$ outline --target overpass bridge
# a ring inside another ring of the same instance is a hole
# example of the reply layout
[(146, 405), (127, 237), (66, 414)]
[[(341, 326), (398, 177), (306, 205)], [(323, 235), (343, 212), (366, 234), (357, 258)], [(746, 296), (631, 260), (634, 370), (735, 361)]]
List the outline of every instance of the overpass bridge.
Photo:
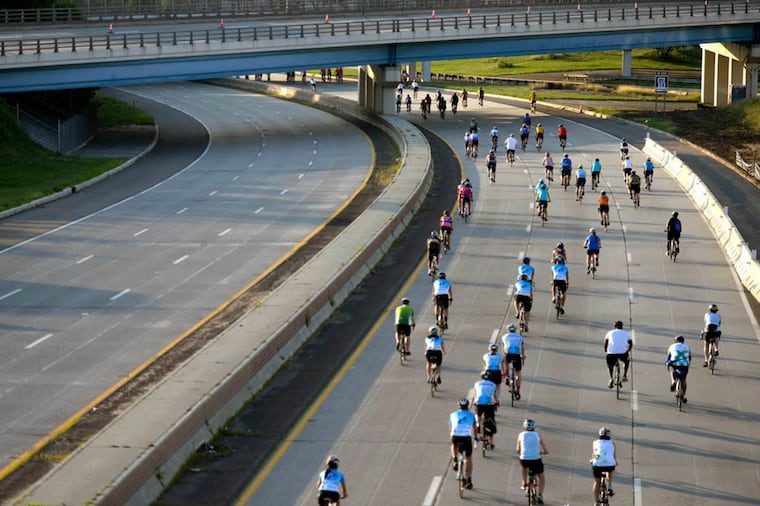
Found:
[(359, 103), (371, 111), (390, 112), (394, 106), (395, 85), (400, 81), (400, 64), (440, 60), (606, 50), (623, 50), (623, 68), (629, 67), (631, 49), (702, 44), (703, 55), (702, 102), (710, 106), (729, 103), (729, 84), (747, 85), (748, 97), (757, 96), (758, 65), (760, 61), (760, 2), (701, 2), (634, 5), (568, 9), (553, 9), (545, 6), (517, 11), (491, 10), (463, 16), (396, 16), (274, 23), (244, 23), (234, 27), (192, 27), (172, 25), (133, 27), (121, 33), (78, 34), (75, 28), (62, 33), (50, 27), (28, 34), (0, 36), (0, 93), (123, 85), (288, 71), (296, 69), (359, 65)]

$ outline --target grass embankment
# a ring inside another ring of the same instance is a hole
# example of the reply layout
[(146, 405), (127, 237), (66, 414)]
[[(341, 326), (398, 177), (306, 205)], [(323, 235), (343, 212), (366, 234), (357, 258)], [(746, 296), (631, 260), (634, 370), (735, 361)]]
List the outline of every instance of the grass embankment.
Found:
[[(13, 117), (4, 106), (0, 106), (0, 211), (12, 208), (32, 201), (81, 183), (112, 169), (126, 160), (122, 158), (87, 158), (67, 155), (50, 151), (33, 142), (17, 124)], [(100, 126), (104, 128), (121, 125), (140, 124), (153, 124), (153, 119), (148, 115), (112, 98), (98, 95), (98, 99), (101, 103), (98, 116)]]

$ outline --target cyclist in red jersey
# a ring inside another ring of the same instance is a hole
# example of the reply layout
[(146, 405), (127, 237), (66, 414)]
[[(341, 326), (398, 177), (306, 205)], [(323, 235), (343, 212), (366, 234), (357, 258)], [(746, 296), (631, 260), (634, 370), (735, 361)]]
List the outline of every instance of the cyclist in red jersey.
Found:
[(558, 137), (560, 141), (566, 141), (567, 135), (567, 129), (561, 124), (558, 128)]
[(460, 216), (464, 216), (464, 211), (466, 205), (468, 209), (467, 215), (471, 214), (470, 213), (470, 208), (474, 200), (473, 189), (469, 179), (465, 179), (458, 187), (458, 191), (459, 211)]

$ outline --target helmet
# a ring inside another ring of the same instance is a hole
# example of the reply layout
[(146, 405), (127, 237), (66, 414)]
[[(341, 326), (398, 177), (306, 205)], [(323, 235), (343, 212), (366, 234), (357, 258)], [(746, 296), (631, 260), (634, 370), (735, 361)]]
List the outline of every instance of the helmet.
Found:
[(679, 213), (677, 211), (673, 211), (672, 213), (672, 217), (678, 217)]
[(675, 343), (676, 342), (684, 343), (684, 337), (683, 335), (679, 335), (674, 338)]
[(444, 209), (442, 213), (445, 217), (446, 216), (449, 214), (448, 210)]
[(438, 275), (439, 279), (446, 279), (446, 274), (444, 272), (440, 272)]
[(530, 258), (526, 256), (526, 257), (523, 258), (523, 263), (526, 264), (530, 264)]
[(592, 227), (592, 228), (589, 229), (589, 233), (594, 234), (596, 234), (596, 229)]
[(582, 163), (581, 165), (580, 163), (578, 166), (578, 169), (582, 169), (583, 167)]
[(523, 421), (523, 427), (528, 430), (531, 431), (535, 429), (536, 421), (533, 419), (528, 418)]
[(623, 322), (619, 320), (614, 323), (614, 327), (618, 329), (622, 329), (623, 327)]
[(562, 242), (558, 242), (556, 246), (556, 248), (560, 249), (564, 249), (564, 244)]
[(563, 127), (563, 124), (559, 124), (559, 127)]
[(439, 328), (435, 325), (431, 326), (430, 325), (428, 332), (431, 335), (438, 335), (439, 332)]
[(602, 190), (601, 193), (601, 195), (604, 195), (602, 196), (606, 195), (606, 191), (604, 190)]
[(540, 122), (539, 124), (538, 122), (537, 127), (541, 127), (542, 126)]
[(489, 346), (489, 350), (494, 351), (498, 351), (498, 345), (494, 343)]
[(519, 276), (519, 280), (526, 281), (528, 281), (528, 275), (524, 274), (523, 274)]
[(331, 455), (327, 458), (326, 463), (327, 465), (334, 464), (337, 466), (337, 465), (339, 462), (339, 458), (335, 455)]
[(512, 134), (510, 134), (509, 137), (514, 137), (514, 135)]
[(490, 380), (491, 375), (490, 371), (486, 370), (482, 372), (481, 377), (484, 380)]
[(626, 142), (626, 139), (624, 138), (622, 138), (622, 142)]
[(625, 158), (626, 160), (630, 159), (630, 156), (626, 155)]
[(408, 298), (404, 297), (401, 302), (403, 303), (401, 304), (405, 304), (407, 305), (411, 302), (410, 301)]
[(713, 303), (708, 308), (709, 311), (713, 313), (718, 312), (718, 310), (719, 310), (717, 305)]
[(611, 431), (608, 427), (604, 426), (599, 429), (598, 433), (599, 437), (605, 438), (609, 438), (611, 435)]
[(517, 326), (513, 323), (512, 323), (508, 325), (508, 330), (511, 332), (515, 332), (517, 330)]
[(465, 181), (465, 183), (470, 183), (470, 179), (468, 178), (466, 178)]
[(594, 158), (596, 159), (594, 160), (598, 162), (599, 160), (599, 158)]
[(557, 263), (564, 264), (565, 260), (563, 256), (562, 255), (558, 255), (555, 259), (555, 263)]
[(438, 233), (436, 231), (432, 231), (430, 235), (431, 235), (431, 238), (438, 238)]
[(566, 152), (564, 155), (564, 158), (568, 158), (569, 156)]
[(545, 184), (545, 180), (546, 179), (542, 178), (539, 180), (539, 184)]
[(495, 152), (494, 149), (490, 149), (489, 152), (490, 153), (494, 153)]
[(651, 157), (647, 157), (646, 161), (647, 159), (647, 161), (651, 161)]
[(634, 170), (632, 170), (632, 175), (636, 175), (636, 171)]
[(460, 408), (461, 409), (465, 409), (466, 411), (469, 407), (469, 400), (463, 398), (458, 401), (458, 405)]

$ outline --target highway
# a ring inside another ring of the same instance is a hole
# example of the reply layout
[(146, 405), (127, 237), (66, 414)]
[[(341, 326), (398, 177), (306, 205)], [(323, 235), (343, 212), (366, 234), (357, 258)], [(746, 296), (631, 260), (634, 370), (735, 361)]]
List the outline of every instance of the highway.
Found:
[(123, 186), (107, 182), (88, 191), (2, 222), (3, 248), (0, 252), (0, 317), (2, 324), (0, 371), (0, 468), (6, 465), (89, 403), (151, 358), (243, 288), (301, 242), (339, 208), (362, 185), (374, 160), (367, 136), (351, 124), (325, 112), (265, 96), (195, 83), (135, 87), (128, 91), (170, 107), (184, 120), (186, 136), (168, 133), (169, 144), (176, 139), (175, 152), (164, 150), (116, 178)]
[[(612, 429), (618, 457), (613, 504), (626, 505), (760, 504), (760, 460), (757, 430), (760, 413), (756, 392), (760, 331), (743, 291), (704, 222), (679, 187), (657, 170), (653, 190), (642, 195), (640, 209), (634, 209), (622, 181), (617, 138), (590, 126), (563, 119), (570, 132), (568, 152), (576, 165), (602, 159), (602, 184), (612, 196), (611, 228), (602, 235), (602, 256), (596, 280), (586, 274), (582, 244), (590, 226), (600, 229), (594, 196), (589, 190), (581, 204), (554, 182), (548, 222), (543, 228), (535, 216), (531, 189), (542, 175), (540, 154), (533, 149), (521, 153), (514, 167), (506, 167), (500, 146), (496, 185), (485, 181), (483, 140), (478, 161), (463, 157), (460, 141), (473, 113), (478, 119), (483, 133), (498, 124), (502, 137), (517, 130), (523, 110), (487, 100), (486, 107), (424, 122), (456, 150), (477, 190), (473, 215), (468, 224), (456, 221), (452, 252), (441, 261), (454, 289), (442, 386), (434, 399), (424, 381), (422, 338), (425, 330), (434, 320), (430, 299), (430, 280), (421, 266), (399, 294), (411, 298), (418, 320), (411, 363), (401, 367), (392, 346), (392, 302), (366, 338), (366, 349), (346, 362), (329, 394), (288, 436), (282, 449), (259, 473), (237, 504), (312, 504), (315, 496), (314, 481), (328, 453), (338, 454), (348, 481), (349, 505), (461, 504), (449, 465), (447, 420), (458, 399), (469, 395), (488, 344), (501, 335), (514, 314), (505, 314), (509, 286), (514, 282), (519, 260), (527, 253), (537, 270), (535, 304), (526, 343), (527, 360), (523, 373), (523, 399), (513, 408), (503, 405), (497, 415), (496, 449), (486, 459), (475, 453), (474, 489), (466, 492), (465, 502), (476, 504), (524, 504), (514, 446), (523, 418), (534, 417), (548, 446), (546, 505), (588, 504), (592, 501), (589, 459), (597, 430), (604, 424)], [(634, 338), (633, 366), (619, 401), (608, 387), (601, 340), (616, 319), (624, 321)], [(666, 350), (676, 334), (685, 334), (694, 358), (684, 412), (677, 411), (664, 363)], [(701, 344), (697, 337), (707, 304), (719, 304), (725, 330), (715, 377), (701, 367)], [(571, 276), (566, 315), (556, 320), (549, 290), (549, 253), (558, 240), (567, 245)], [(664, 254), (664, 225), (673, 210), (680, 210), (684, 225), (681, 253), (674, 264)], [(539, 113), (548, 134), (545, 146), (557, 159), (556, 118)], [(645, 156), (633, 149), (634, 166), (642, 168)]]

